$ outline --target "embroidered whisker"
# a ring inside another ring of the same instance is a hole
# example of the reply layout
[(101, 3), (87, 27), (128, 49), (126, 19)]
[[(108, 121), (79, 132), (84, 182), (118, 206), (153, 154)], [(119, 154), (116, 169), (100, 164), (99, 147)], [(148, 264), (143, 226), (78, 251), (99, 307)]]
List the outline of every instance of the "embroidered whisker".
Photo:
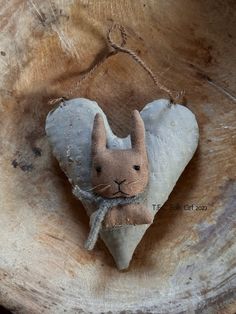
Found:
[(102, 185), (102, 186), (106, 185), (105, 186), (108, 184), (99, 184), (91, 188), (86, 190), (87, 191), (91, 191), (96, 189), (100, 186)]

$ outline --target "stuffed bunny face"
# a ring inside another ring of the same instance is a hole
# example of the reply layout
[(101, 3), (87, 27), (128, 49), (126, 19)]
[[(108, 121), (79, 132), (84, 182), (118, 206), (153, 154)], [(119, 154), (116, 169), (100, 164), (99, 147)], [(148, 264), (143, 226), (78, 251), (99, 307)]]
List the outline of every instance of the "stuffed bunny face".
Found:
[(133, 129), (131, 133), (131, 138), (132, 148), (124, 150), (114, 150), (106, 148), (106, 133), (102, 116), (98, 114), (95, 116), (92, 137), (92, 184), (96, 193), (104, 197), (112, 198), (119, 197), (131, 197), (143, 192), (148, 182), (148, 162), (145, 144), (145, 133), (144, 124), (139, 112), (135, 110), (133, 114)]

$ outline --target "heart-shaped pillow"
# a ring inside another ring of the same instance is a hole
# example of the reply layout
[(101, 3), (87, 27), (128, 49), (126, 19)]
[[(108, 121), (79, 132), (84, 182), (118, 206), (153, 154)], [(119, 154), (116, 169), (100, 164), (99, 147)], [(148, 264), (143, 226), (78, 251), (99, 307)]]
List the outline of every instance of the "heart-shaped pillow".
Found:
[[(146, 202), (145, 206), (155, 214), (161, 207), (167, 199), (182, 172), (192, 157), (197, 147), (199, 135), (198, 126), (194, 114), (188, 109), (181, 105), (172, 105), (168, 100), (160, 99), (146, 105), (140, 113), (145, 127), (146, 149), (148, 157), (149, 177), (146, 195)], [(106, 116), (96, 102), (87, 99), (79, 98), (66, 101), (62, 101), (57, 108), (53, 110), (48, 114), (46, 122), (46, 132), (52, 146), (53, 152), (63, 170), (73, 185), (84, 191), (91, 191), (93, 188), (91, 182), (91, 141), (94, 119), (98, 112), (103, 119), (106, 133), (107, 145), (108, 149), (130, 149), (131, 145), (131, 141), (130, 136), (123, 138), (119, 138), (114, 135), (108, 123)], [(100, 236), (103, 240), (113, 256), (117, 266), (120, 270), (128, 267), (134, 251), (150, 224), (146, 223), (137, 225), (125, 224), (118, 226), (108, 228), (102, 227), (99, 231)], [(88, 215), (92, 218), (92, 214), (97, 210), (97, 204), (90, 201), (85, 197), (81, 199)]]

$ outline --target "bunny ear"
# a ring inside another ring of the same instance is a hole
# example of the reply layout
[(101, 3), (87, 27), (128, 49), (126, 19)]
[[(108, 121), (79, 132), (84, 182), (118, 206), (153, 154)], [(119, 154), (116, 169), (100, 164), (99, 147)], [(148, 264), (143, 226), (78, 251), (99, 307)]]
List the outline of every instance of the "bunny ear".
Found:
[(106, 148), (106, 132), (102, 115), (98, 113), (95, 116), (94, 121), (92, 135), (92, 155), (94, 155), (98, 153)]
[(132, 148), (135, 150), (144, 151), (146, 150), (145, 143), (145, 128), (144, 123), (142, 119), (138, 110), (135, 110), (134, 109), (132, 119), (133, 117), (133, 127), (131, 133), (131, 140)]

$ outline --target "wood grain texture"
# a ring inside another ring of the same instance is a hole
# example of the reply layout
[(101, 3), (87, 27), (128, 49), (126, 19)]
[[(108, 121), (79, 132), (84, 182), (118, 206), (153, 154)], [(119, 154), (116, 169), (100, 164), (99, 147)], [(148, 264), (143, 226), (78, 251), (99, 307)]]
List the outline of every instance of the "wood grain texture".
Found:
[[(0, 138), (0, 253), (0, 302), (14, 313), (215, 313), (233, 314), (236, 309), (234, 301), (236, 285), (235, 270), (235, 199), (236, 191), (235, 174), (236, 134), (235, 130), (236, 40), (235, 1), (154, 0), (46, 1), (32, 0), (26, 1), (18, 0), (6, 1), (0, 0)], [(72, 196), (71, 187), (52, 156), (44, 130), (45, 117), (52, 107), (47, 100), (66, 95), (71, 89), (71, 97), (83, 97), (96, 100), (107, 114), (113, 128), (119, 136), (129, 134), (130, 114), (133, 109), (141, 109), (146, 103), (164, 96), (155, 86), (145, 72), (126, 55), (120, 53), (106, 58), (109, 52), (106, 42), (106, 34), (113, 20), (126, 27), (129, 36), (127, 45), (135, 51), (161, 78), (163, 84), (174, 90), (185, 90), (189, 108), (196, 114), (200, 128), (200, 144), (196, 154), (178, 182), (167, 203), (160, 211), (137, 249), (129, 270), (125, 272), (117, 272), (111, 257), (100, 240), (93, 252), (84, 251), (83, 245), (88, 233), (88, 219), (80, 203)], [(92, 75), (76, 86), (85, 73), (102, 58), (106, 59)]]

